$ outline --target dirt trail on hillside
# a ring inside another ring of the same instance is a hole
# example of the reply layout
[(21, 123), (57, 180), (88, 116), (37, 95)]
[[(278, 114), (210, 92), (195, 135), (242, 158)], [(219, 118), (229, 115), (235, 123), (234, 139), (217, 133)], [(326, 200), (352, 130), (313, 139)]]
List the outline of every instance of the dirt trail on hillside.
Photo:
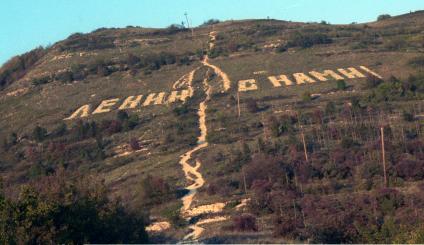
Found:
[(192, 85), (192, 84), (194, 77), (195, 72), (201, 68), (202, 67), (198, 67), (196, 68), (190, 72), (184, 75), (173, 84), (173, 88), (174, 90), (183, 88), (187, 88), (189, 91), (190, 97), (192, 97), (194, 92)]
[[(224, 203), (216, 203), (195, 207), (191, 207), (198, 189), (202, 187), (205, 183), (205, 180), (199, 170), (201, 166), (201, 161), (197, 157), (194, 161), (195, 165), (189, 163), (193, 162), (192, 155), (208, 146), (207, 137), (208, 132), (206, 122), (206, 117), (207, 103), (211, 98), (212, 87), (208, 83), (208, 78), (206, 75), (203, 81), (203, 88), (206, 94), (206, 98), (199, 104), (198, 115), (200, 134), (197, 141), (197, 146), (181, 156), (180, 163), (184, 172), (186, 179), (193, 183), (185, 188), (189, 191), (185, 196), (181, 198), (183, 205), (181, 212), (182, 217), (189, 221), (193, 218), (205, 214), (216, 214), (221, 213), (226, 204)], [(188, 228), (192, 231), (184, 237), (183, 241), (197, 241), (205, 229), (200, 226), (200, 225), (223, 221), (228, 218), (224, 216), (219, 216), (217, 217), (207, 218), (198, 220)], [(173, 88), (180, 88), (186, 85), (193, 94), (193, 91), (192, 83), (195, 72), (201, 67), (196, 68), (196, 69), (180, 78), (179, 80), (174, 83)], [(212, 68), (217, 75), (222, 78), (224, 91), (230, 88), (231, 83), (227, 75), (218, 68), (208, 62), (208, 58), (207, 54), (202, 62), (206, 66)], [(211, 40), (210, 45), (211, 50), (214, 46), (214, 42), (216, 38), (216, 32), (211, 32), (210, 35)]]
[[(204, 58), (205, 59), (201, 62), (206, 66), (212, 68), (217, 75), (222, 79), (223, 85), (223, 90), (224, 92), (229, 90), (231, 86), (231, 82), (227, 74), (224, 72), (218, 67), (210, 63), (209, 62), (209, 58), (207, 54)], [(210, 50), (214, 50), (213, 49), (215, 45), (214, 43), (216, 39), (217, 33), (216, 31), (210, 33), (210, 40), (211, 38), (210, 46)]]

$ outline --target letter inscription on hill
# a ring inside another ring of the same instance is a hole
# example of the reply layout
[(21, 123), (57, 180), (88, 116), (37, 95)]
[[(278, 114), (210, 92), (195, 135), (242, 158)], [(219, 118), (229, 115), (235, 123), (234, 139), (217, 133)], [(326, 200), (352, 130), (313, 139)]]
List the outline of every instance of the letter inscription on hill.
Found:
[[(184, 102), (192, 95), (189, 90), (179, 90), (177, 91), (152, 93), (145, 95), (132, 95), (123, 99), (119, 98), (115, 98), (104, 100), (92, 111), (92, 106), (88, 104), (83, 105), (77, 109), (68, 117), (63, 120), (69, 120), (77, 118), (84, 118), (94, 114), (106, 113), (115, 110), (119, 110), (134, 109), (149, 106), (175, 103), (179, 101)], [(365, 66), (359, 66), (359, 68), (350, 67), (346, 68), (339, 68), (335, 70), (325, 70), (321, 72), (315, 71), (311, 71), (307, 73), (295, 73), (290, 76), (282, 74), (268, 77), (269, 82), (270, 82), (274, 88), (286, 86), (303, 85), (312, 84), (318, 82), (325, 82), (331, 80), (337, 80), (365, 78), (367, 74), (382, 79), (380, 75)], [(246, 92), (260, 89), (255, 79), (243, 79), (238, 82), (238, 92)]]

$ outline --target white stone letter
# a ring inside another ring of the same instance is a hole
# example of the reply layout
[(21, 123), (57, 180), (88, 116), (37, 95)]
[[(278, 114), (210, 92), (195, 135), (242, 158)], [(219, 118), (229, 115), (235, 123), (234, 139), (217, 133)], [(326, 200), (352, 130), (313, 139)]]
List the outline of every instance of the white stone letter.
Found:
[(293, 74), (293, 75), (295, 79), (297, 84), (303, 84), (307, 82), (308, 83), (315, 83), (316, 81), (305, 74), (303, 73), (297, 73)]
[(148, 106), (153, 102), (154, 105), (158, 105), (163, 103), (164, 97), (166, 93), (165, 92), (161, 92), (157, 94), (156, 93), (152, 93), (148, 95), (144, 103), (143, 102), (143, 106)]
[(360, 66), (361, 69), (367, 72), (380, 79), (383, 79), (383, 77), (375, 72), (364, 66)]
[(189, 96), (190, 97), (191, 97), (191, 93), (190, 90), (183, 90), (179, 91), (172, 91), (169, 97), (168, 98), (167, 103), (173, 103), (179, 100), (183, 102), (185, 102)]
[(110, 106), (111, 107), (116, 104), (119, 100), (118, 98), (113, 98), (115, 99), (111, 99), (102, 101), (100, 105), (94, 110), (92, 114), (96, 114), (110, 112), (111, 110)]
[(139, 95), (137, 96), (131, 96), (127, 97), (119, 108), (119, 110), (129, 109), (133, 109), (139, 105), (142, 97), (143, 97), (143, 95)]
[(257, 90), (258, 88), (257, 84), (256, 83), (255, 79), (250, 79), (246, 80), (240, 80), (238, 83), (238, 91), (241, 92), (249, 91), (253, 90)]
[(79, 114), (81, 118), (86, 117), (88, 117), (90, 112), (90, 105), (88, 104), (82, 106), (73, 113), (73, 114), (63, 120), (70, 120), (75, 118), (79, 116)]
[(331, 70), (326, 70), (322, 73), (314, 71), (308, 72), (317, 79), (321, 81), (328, 81), (328, 78), (326, 77), (331, 76), (333, 79), (338, 80), (343, 80), (344, 78), (338, 74)]
[(345, 76), (350, 79), (359, 78), (364, 78), (365, 76), (356, 69), (352, 67), (346, 69), (350, 71), (346, 71), (345, 69), (338, 69), (339, 72)]
[(289, 79), (288, 79), (286, 75), (281, 75), (277, 76), (269, 76), (268, 78), (275, 88), (276, 87), (281, 87), (281, 82), (284, 82), (286, 86), (294, 85), (294, 83)]

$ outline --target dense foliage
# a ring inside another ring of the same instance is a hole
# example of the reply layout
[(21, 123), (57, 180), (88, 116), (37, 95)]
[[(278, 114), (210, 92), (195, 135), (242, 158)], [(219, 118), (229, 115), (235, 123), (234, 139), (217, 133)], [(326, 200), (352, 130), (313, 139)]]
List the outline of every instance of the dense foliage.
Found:
[(94, 243), (148, 243), (148, 238), (144, 228), (145, 224), (143, 216), (128, 213), (119, 202), (112, 202), (108, 200), (105, 190), (102, 186), (92, 181), (82, 180), (73, 181), (70, 179), (81, 176), (69, 176), (63, 171), (57, 171), (54, 175), (44, 178), (33, 186), (24, 186), (17, 200), (13, 200), (4, 196), (3, 191), (0, 195), (0, 240), (2, 244), (37, 244), (50, 243), (71, 244)]

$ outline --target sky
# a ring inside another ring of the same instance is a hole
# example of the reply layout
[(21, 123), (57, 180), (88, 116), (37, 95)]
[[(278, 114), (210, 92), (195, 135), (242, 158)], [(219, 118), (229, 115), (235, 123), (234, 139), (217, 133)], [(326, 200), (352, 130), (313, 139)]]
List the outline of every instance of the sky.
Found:
[(173, 23), (180, 23), (185, 20), (185, 11), (194, 26), (198, 25), (211, 18), (222, 20), (255, 19), (263, 19), (269, 17), (275, 19), (308, 22), (317, 22), (324, 20), (334, 24), (345, 24), (353, 22), (363, 23), (375, 20), (379, 14), (397, 15), (424, 9), (424, 0), (0, 0), (0, 66), (13, 56), (29, 51), (38, 46), (47, 46), (66, 38), (72, 33), (79, 32), (87, 33), (101, 27), (124, 27), (129, 25), (147, 27), (166, 27)]

